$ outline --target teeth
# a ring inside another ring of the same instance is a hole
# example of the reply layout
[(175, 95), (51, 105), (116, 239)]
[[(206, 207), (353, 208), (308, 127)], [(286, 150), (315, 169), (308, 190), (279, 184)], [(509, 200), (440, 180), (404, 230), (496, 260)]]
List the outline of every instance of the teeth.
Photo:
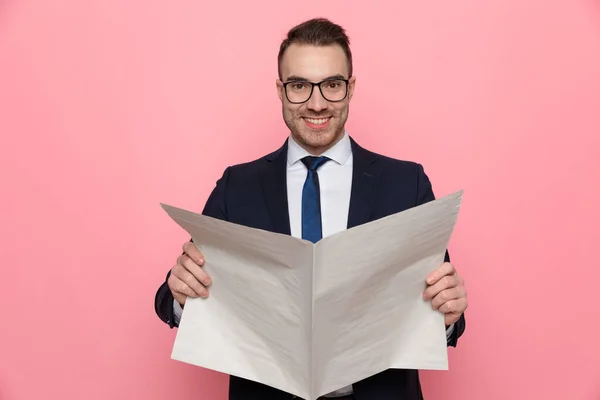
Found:
[(319, 125), (323, 124), (328, 121), (329, 118), (319, 119), (306, 118), (306, 120), (312, 124)]

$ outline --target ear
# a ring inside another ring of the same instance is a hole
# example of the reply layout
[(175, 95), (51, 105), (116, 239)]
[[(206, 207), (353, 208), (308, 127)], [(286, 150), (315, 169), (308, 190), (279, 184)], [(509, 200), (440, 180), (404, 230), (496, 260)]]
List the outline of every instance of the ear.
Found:
[(283, 85), (280, 79), (278, 79), (280, 78), (276, 79), (276, 86), (279, 99), (283, 102)]
[(352, 76), (349, 81), (348, 84), (348, 99), (351, 100), (353, 96), (355, 88), (356, 76)]

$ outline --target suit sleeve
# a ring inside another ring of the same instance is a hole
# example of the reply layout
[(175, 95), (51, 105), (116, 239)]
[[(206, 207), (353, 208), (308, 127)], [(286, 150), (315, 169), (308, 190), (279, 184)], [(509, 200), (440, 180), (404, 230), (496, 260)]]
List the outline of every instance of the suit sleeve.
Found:
[[(417, 192), (416, 205), (420, 205), (436, 199), (435, 198), (430, 180), (426, 174), (422, 165), (418, 164), (417, 167)], [(448, 338), (448, 345), (451, 346), (456, 347), (459, 338), (463, 333), (466, 327), (466, 320), (464, 314), (456, 321)], [(450, 262), (450, 257), (447, 249), (446, 252), (444, 262)]]
[[(202, 213), (204, 215), (223, 220), (227, 220), (226, 197), (227, 184), (231, 168), (227, 168), (224, 172), (222, 176), (217, 182), (215, 187), (209, 196)], [(172, 328), (178, 326), (178, 322), (174, 312), (173, 304), (174, 299), (168, 286), (167, 281), (170, 275), (170, 269), (166, 275), (165, 279), (158, 289), (155, 295), (155, 311), (158, 317)]]

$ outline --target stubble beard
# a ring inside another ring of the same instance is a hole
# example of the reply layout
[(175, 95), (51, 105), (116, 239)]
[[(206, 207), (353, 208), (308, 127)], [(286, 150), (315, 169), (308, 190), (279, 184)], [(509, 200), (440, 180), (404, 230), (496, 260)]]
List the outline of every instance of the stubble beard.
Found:
[(329, 127), (322, 131), (312, 130), (306, 126), (302, 118), (296, 115), (292, 115), (284, 111), (284, 120), (294, 139), (303, 147), (311, 153), (315, 152), (319, 153), (329, 148), (343, 136), (345, 130), (344, 125), (345, 120), (344, 113), (338, 116), (333, 117)]

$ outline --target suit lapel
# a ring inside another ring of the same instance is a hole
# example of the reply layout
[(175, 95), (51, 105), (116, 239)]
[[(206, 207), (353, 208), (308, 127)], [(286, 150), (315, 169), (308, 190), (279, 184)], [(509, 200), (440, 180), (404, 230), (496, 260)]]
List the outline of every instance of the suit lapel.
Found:
[(377, 155), (366, 150), (361, 147), (351, 138), (352, 149), (353, 153), (353, 171), (351, 195), (347, 229), (372, 221), (372, 211), (377, 192), (377, 187), (379, 180), (381, 171), (377, 162)]
[(266, 157), (267, 162), (265, 167), (261, 173), (261, 177), (264, 196), (266, 200), (268, 212), (272, 222), (274, 232), (289, 235), (291, 234), (287, 196), (287, 139), (283, 146), (278, 150)]

